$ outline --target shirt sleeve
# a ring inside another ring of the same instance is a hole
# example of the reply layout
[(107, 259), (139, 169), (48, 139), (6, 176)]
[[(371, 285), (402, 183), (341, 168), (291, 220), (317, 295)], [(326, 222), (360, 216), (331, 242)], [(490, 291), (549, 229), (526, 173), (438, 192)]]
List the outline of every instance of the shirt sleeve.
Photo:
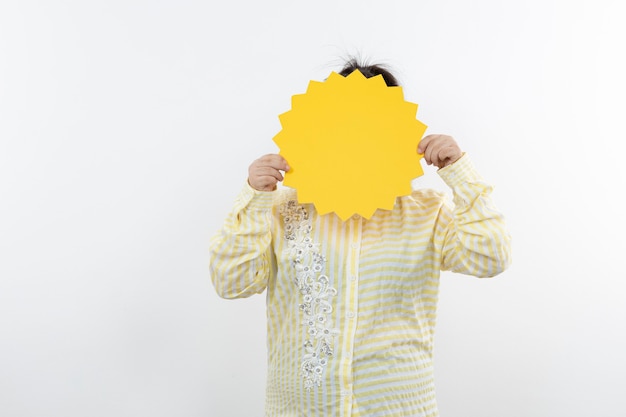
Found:
[(264, 192), (255, 190), (246, 183), (245, 187), (237, 197), (233, 208), (224, 221), (222, 229), (211, 239), (209, 249), (209, 270), (212, 282), (219, 296), (225, 298), (244, 298), (264, 291), (273, 267), (273, 255), (271, 247), (272, 238), (271, 233), (271, 217), (274, 192)]
[(453, 192), (453, 206), (450, 220), (443, 229), (443, 238), (442, 269), (479, 277), (492, 277), (502, 272), (511, 264), (511, 238), (506, 226), (504, 216), (497, 210), (492, 201), (491, 196), (493, 188), (482, 179), (468, 156), (464, 155), (453, 164), (438, 170), (440, 176)]

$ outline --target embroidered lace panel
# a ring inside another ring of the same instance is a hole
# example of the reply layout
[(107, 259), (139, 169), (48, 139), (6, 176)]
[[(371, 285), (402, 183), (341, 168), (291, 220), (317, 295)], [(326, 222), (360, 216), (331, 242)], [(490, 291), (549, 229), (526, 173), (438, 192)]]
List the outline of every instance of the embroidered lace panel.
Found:
[(320, 386), (329, 360), (333, 355), (336, 337), (339, 333), (338, 329), (333, 328), (331, 321), (332, 306), (330, 301), (337, 293), (336, 289), (331, 286), (329, 277), (324, 274), (326, 260), (319, 250), (319, 243), (314, 243), (311, 238), (312, 225), (309, 215), (304, 207), (297, 205), (296, 201), (290, 200), (278, 207), (283, 218), (285, 235), (288, 242), (287, 249), (291, 265), (295, 271), (294, 283), (300, 292), (301, 300), (299, 307), (303, 317), (303, 325), (306, 326), (308, 336), (303, 347), (304, 352), (300, 370), (307, 391)]

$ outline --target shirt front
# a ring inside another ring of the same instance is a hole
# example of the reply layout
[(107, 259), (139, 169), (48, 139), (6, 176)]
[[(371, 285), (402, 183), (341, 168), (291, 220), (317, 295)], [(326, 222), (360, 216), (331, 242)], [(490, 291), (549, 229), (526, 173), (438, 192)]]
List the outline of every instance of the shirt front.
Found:
[(267, 325), (268, 365), (266, 416), (421, 416), (438, 416), (434, 390), (433, 343), (440, 271), (446, 270), (482, 277), (495, 276), (507, 267), (510, 259), (510, 239), (502, 216), (491, 203), (491, 187), (480, 178), (468, 157), (464, 157), (438, 172), (453, 191), (453, 205), (447, 202), (445, 194), (429, 190), (414, 191), (410, 196), (398, 197), (393, 210), (377, 210), (369, 220), (355, 216), (343, 222), (335, 214), (317, 215), (313, 204), (298, 204), (296, 190), (282, 189), (272, 192), (259, 192), (247, 185), (240, 194), (222, 229), (211, 241), (211, 277), (218, 294), (225, 298), (240, 298), (267, 291)]

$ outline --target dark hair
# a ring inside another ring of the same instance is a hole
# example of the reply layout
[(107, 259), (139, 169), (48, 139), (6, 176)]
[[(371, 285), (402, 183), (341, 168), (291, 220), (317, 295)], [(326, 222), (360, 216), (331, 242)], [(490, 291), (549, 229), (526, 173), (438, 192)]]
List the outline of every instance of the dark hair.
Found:
[(381, 74), (387, 86), (399, 86), (399, 83), (395, 77), (383, 64), (370, 64), (366, 62), (363, 62), (356, 58), (350, 58), (344, 65), (339, 74), (345, 77), (349, 75), (356, 70), (359, 70), (367, 79)]

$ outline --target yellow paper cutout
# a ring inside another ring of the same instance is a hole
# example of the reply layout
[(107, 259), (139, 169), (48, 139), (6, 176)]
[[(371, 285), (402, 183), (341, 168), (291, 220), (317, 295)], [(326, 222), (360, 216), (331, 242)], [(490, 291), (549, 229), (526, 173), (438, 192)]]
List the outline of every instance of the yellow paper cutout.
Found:
[(292, 96), (292, 109), (278, 116), (283, 129), (273, 138), (291, 169), (286, 173), (283, 185), (297, 189), (299, 203), (313, 203), (320, 214), (335, 212), (343, 221), (356, 213), (369, 219), (377, 209), (393, 209), (396, 197), (411, 194), (411, 180), (423, 174), (417, 147), (426, 129), (426, 125), (416, 119), (418, 105), (404, 100), (401, 87), (387, 87), (381, 75), (366, 79), (357, 69), (346, 78), (334, 72), (323, 82), (310, 81), (306, 93)]

